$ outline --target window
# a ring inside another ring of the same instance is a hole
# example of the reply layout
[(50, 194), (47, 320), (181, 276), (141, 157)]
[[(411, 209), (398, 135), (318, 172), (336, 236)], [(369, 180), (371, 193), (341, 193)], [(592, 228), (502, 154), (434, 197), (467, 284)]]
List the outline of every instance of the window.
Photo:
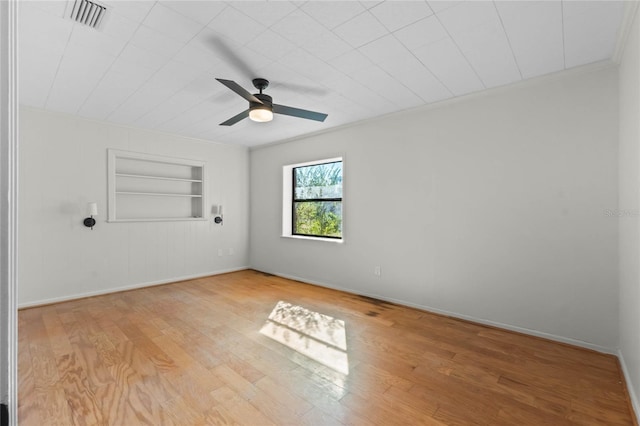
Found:
[(314, 162), (285, 166), (283, 172), (283, 235), (293, 237), (305, 237), (338, 240), (342, 240), (342, 199), (343, 165), (341, 157)]

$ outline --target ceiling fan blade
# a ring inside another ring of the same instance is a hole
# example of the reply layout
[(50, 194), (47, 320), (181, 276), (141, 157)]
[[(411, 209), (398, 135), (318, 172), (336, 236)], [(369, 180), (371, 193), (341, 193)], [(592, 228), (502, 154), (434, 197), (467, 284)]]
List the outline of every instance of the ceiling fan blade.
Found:
[(263, 105), (263, 102), (253, 95), (247, 91), (234, 81), (217, 78), (215, 79), (242, 97), (246, 100), (250, 102), (255, 102)]
[(249, 116), (249, 109), (246, 110), (229, 119), (222, 123), (219, 125), (230, 126), (236, 123)]
[(297, 117), (307, 119), (323, 122), (328, 115), (326, 114), (312, 111), (281, 105), (273, 104), (273, 112), (275, 113)]
[(325, 88), (317, 86), (298, 84), (290, 82), (275, 81), (271, 81), (270, 84), (271, 90), (286, 90), (292, 92), (299, 93), (303, 93), (307, 95), (316, 96), (320, 97), (328, 95), (329, 90)]
[(231, 46), (229, 41), (225, 41), (222, 37), (216, 36), (211, 36), (209, 39), (215, 49), (215, 53), (223, 58), (228, 63), (232, 65), (248, 79), (254, 78), (255, 72), (249, 64), (239, 55), (240, 46)]

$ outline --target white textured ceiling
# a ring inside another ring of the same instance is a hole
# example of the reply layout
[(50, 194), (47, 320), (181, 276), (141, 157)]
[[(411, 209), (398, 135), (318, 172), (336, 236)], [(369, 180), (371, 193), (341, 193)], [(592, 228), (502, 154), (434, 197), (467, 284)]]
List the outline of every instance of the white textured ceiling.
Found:
[[(623, 16), (624, 1), (329, 1), (102, 1), (110, 10), (98, 31), (81, 25), (68, 18), (73, 1), (22, 1), (20, 5), (19, 29), (20, 97), (22, 104), (118, 123), (215, 141), (253, 146), (285, 139), (506, 84), (610, 58), (614, 53)], [(277, 103), (330, 114), (324, 123), (278, 115), (270, 123), (255, 123), (245, 119), (232, 127), (218, 125), (248, 107), (247, 102), (216, 81), (215, 77), (234, 80), (253, 93), (251, 78), (262, 77), (272, 81), (267, 91)]]

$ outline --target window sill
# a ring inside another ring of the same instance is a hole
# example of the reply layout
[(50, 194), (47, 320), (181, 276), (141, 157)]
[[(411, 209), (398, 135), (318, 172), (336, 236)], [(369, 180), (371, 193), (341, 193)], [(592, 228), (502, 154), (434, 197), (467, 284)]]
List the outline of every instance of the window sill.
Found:
[(331, 243), (340, 244), (344, 243), (344, 239), (329, 238), (315, 237), (308, 236), (292, 235), (281, 235), (282, 238), (286, 238), (304, 240), (309, 240), (327, 242)]

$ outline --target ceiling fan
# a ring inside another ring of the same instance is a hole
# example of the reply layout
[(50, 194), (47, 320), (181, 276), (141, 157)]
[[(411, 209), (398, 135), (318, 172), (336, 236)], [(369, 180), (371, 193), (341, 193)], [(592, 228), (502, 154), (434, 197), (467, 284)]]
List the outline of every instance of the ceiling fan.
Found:
[(270, 95), (263, 94), (263, 90), (267, 88), (269, 84), (268, 80), (261, 78), (256, 78), (252, 80), (254, 87), (260, 91), (254, 95), (250, 93), (234, 81), (217, 78), (215, 79), (236, 93), (249, 102), (249, 108), (233, 117), (220, 124), (220, 125), (231, 126), (243, 119), (249, 117), (251, 120), (259, 122), (267, 122), (272, 120), (274, 113), (323, 122), (326, 118), (327, 114), (296, 108), (282, 105), (274, 104)]

